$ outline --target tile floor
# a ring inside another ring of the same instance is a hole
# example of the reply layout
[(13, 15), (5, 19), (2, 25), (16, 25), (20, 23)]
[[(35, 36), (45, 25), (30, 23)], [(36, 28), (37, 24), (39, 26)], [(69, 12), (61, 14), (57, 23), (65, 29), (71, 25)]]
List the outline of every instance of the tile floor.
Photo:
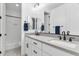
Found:
[(21, 56), (21, 47), (17, 47), (19, 48), (12, 49), (7, 51), (6, 52), (5, 56)]

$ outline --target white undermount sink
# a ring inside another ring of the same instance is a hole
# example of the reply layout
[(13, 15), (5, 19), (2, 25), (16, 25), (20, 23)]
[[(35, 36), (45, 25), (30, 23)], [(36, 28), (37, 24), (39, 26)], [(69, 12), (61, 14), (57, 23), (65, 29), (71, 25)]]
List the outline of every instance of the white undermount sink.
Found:
[(77, 45), (70, 42), (66, 42), (58, 40), (50, 40), (49, 42), (60, 46), (72, 48), (76, 48)]

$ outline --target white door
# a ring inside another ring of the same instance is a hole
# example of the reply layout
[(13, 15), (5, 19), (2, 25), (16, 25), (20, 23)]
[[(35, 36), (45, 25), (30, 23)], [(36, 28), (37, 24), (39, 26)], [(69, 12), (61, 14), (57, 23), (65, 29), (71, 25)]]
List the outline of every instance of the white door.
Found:
[(0, 3), (0, 56), (5, 54), (5, 10), (4, 7), (5, 9), (5, 4)]
[(50, 33), (50, 15), (46, 13), (45, 15), (44, 13), (44, 19), (45, 31), (46, 33)]
[(7, 20), (6, 24), (7, 22), (6, 27), (7, 36), (6, 45), (6, 50), (15, 48), (19, 46), (21, 37), (20, 34), (21, 36), (20, 30), (21, 32), (20, 27), (20, 18), (11, 17), (7, 16)]

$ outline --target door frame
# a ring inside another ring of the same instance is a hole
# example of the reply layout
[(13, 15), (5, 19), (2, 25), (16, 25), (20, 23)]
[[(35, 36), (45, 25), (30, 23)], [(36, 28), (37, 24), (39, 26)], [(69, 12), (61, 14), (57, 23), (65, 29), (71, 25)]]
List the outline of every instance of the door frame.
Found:
[(5, 38), (6, 40), (5, 35), (5, 18), (6, 20), (5, 13), (5, 9), (6, 11), (5, 7), (5, 3), (0, 3), (1, 7), (0, 5), (1, 9), (1, 12), (0, 10), (1, 14), (1, 18), (2, 16), (1, 23), (1, 40), (0, 38), (1, 42), (0, 46), (1, 44), (1, 52), (0, 56), (4, 56), (5, 54)]
[[(44, 14), (44, 21), (45, 31), (46, 33), (50, 33), (50, 13), (45, 11)], [(45, 19), (45, 17), (48, 17), (48, 19)], [(48, 23), (48, 21), (49, 21), (49, 22)]]

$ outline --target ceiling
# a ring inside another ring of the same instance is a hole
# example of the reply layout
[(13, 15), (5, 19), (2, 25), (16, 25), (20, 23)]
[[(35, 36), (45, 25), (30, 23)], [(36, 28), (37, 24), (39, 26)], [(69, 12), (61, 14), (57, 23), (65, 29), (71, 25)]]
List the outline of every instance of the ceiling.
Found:
[(63, 3), (49, 3), (44, 7), (46, 10), (50, 10), (49, 11), (57, 7), (60, 7), (58, 6), (65, 4)]
[[(41, 7), (41, 9), (43, 9), (47, 11), (48, 10), (48, 11), (51, 11), (53, 9), (59, 6), (64, 4), (64, 3), (39, 3), (39, 6), (38, 7)], [(34, 5), (35, 3), (31, 4)], [(39, 10), (38, 8), (37, 10)], [(43, 5), (43, 6), (42, 5)], [(41, 7), (42, 6), (42, 7)]]

